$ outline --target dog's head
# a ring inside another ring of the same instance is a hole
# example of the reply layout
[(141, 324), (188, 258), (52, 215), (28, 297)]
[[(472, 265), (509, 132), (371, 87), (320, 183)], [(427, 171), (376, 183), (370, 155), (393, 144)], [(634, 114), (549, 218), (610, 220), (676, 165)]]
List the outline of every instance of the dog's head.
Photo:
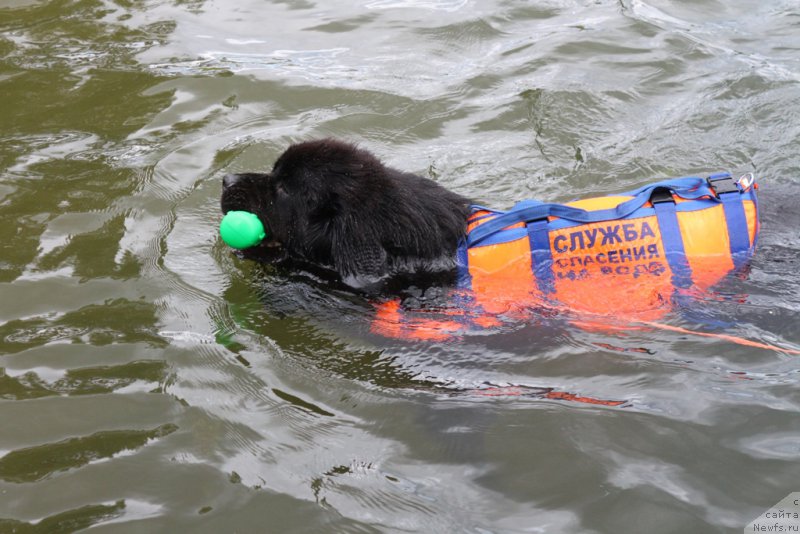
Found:
[[(244, 257), (274, 263), (289, 258), (303, 260), (320, 265), (333, 267), (341, 272), (334, 247), (347, 249), (354, 236), (370, 236), (369, 229), (359, 228), (360, 222), (365, 219), (362, 210), (370, 210), (368, 203), (376, 201), (386, 189), (383, 181), (387, 171), (374, 156), (349, 144), (329, 139), (293, 144), (279, 157), (270, 173), (229, 174), (224, 177), (221, 204), (223, 214), (233, 211), (246, 211), (256, 214), (264, 226), (266, 237), (260, 244), (242, 251)], [(379, 247), (379, 243), (361, 243), (360, 255), (366, 249)]]
[(425, 178), (386, 167), (373, 154), (346, 143), (329, 138), (292, 145), (279, 157), (270, 173), (230, 174), (224, 177), (221, 205), (223, 213), (238, 210), (255, 213), (264, 225), (266, 237), (261, 243), (241, 252), (247, 258), (270, 262), (292, 259), (333, 269), (350, 285), (360, 285), (398, 271), (452, 268), (456, 244), (463, 235), (470, 202)]

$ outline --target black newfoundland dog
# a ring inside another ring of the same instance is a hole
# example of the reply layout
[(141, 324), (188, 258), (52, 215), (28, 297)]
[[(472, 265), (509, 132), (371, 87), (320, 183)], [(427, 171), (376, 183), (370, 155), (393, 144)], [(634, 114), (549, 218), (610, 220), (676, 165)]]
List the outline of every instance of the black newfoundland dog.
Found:
[(456, 265), (456, 249), (466, 230), (470, 201), (423, 177), (386, 167), (372, 154), (351, 144), (331, 139), (322, 139), (292, 145), (279, 157), (270, 173), (229, 174), (224, 177), (221, 207), (223, 213), (240, 210), (255, 213), (264, 225), (266, 238), (259, 244), (240, 252), (245, 258), (271, 263), (298, 262), (330, 269), (348, 286), (362, 288), (396, 275), (416, 275), (454, 272)]

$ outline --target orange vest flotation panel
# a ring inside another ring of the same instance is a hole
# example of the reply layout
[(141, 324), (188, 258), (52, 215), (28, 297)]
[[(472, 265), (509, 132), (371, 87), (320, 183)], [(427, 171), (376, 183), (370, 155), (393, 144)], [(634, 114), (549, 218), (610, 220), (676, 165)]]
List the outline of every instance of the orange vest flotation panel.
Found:
[(642, 319), (653, 318), (672, 300), (674, 292), (708, 288), (744, 262), (754, 249), (758, 232), (756, 185), (750, 173), (735, 181), (728, 173), (713, 175), (706, 179), (692, 177), (659, 182), (622, 195), (584, 199), (563, 205), (524, 202), (505, 212), (476, 207), (469, 221), (467, 238), (459, 250), (459, 287), (471, 289), (477, 304), (489, 314), (512, 312), (518, 303), (540, 300), (555, 302), (575, 310), (593, 313), (630, 315)]

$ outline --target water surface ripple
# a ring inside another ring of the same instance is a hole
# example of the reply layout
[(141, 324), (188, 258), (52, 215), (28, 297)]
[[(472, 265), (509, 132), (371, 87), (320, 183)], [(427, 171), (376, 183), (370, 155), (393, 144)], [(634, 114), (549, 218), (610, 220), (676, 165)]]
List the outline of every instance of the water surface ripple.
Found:
[(289, 142), (320, 136), (341, 136), (372, 150), (390, 165), (422, 174), (482, 203), (503, 208), (525, 197), (561, 201), (635, 188), (653, 179), (716, 170), (755, 170), (761, 178), (762, 234), (748, 276), (732, 278), (687, 311), (665, 318), (673, 326), (785, 346), (800, 346), (800, 180), (800, 15), (795, 1), (553, 0), (532, 3), (491, 0), (236, 1), (208, 0), (0, 0), (0, 421), (0, 532), (69, 532), (91, 527), (97, 532), (735, 532), (800, 486), (798, 357), (710, 338), (652, 329), (581, 329), (547, 313), (497, 331), (440, 343), (398, 343), (369, 334), (369, 303), (302, 273), (290, 276), (238, 260), (216, 237), (222, 174), (268, 168)]

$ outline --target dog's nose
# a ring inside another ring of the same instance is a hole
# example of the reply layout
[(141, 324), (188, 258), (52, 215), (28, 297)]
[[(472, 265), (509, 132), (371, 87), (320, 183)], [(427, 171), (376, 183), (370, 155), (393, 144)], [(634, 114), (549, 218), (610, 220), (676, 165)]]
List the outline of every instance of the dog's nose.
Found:
[(236, 174), (226, 174), (223, 178), (223, 188), (227, 189), (228, 188), (232, 186), (239, 180), (239, 176)]

